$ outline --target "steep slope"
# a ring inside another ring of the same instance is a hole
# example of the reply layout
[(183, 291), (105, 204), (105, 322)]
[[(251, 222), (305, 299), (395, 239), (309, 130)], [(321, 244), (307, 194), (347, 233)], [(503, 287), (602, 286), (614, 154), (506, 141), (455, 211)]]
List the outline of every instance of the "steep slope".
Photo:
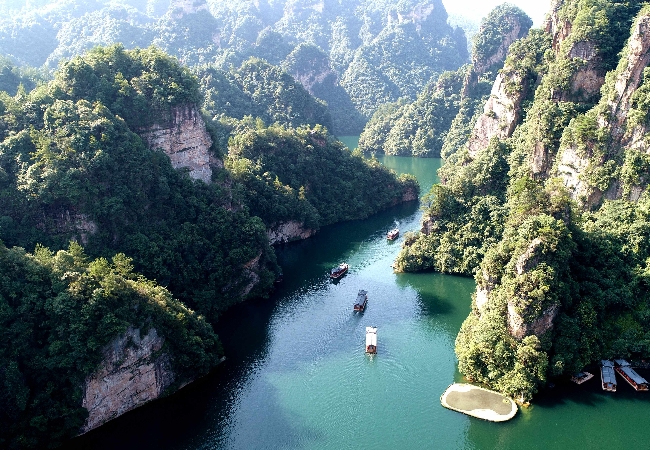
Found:
[[(519, 8), (507, 4), (495, 8), (482, 22), (480, 30), (475, 37), (472, 64), (456, 71), (443, 73), (436, 82), (430, 82), (413, 103), (402, 101), (400, 106), (394, 105), (388, 115), (386, 107), (378, 110), (370, 120), (360, 138), (359, 145), (360, 150), (367, 153), (382, 153), (395, 155), (431, 156), (450, 155), (466, 142), (469, 131), (476, 121), (478, 110), (488, 97), (489, 86), (494, 80), (497, 68), (502, 65), (509, 47), (528, 32), (532, 22)], [(475, 131), (472, 141), (485, 140), (486, 128), (499, 128), (499, 120), (493, 120), (495, 113), (479, 117), (480, 124), (476, 128), (482, 132), (480, 138)], [(495, 123), (485, 124), (486, 119)], [(493, 94), (490, 99), (497, 97)]]
[[(645, 145), (647, 120), (643, 72), (648, 63), (645, 33), (648, 21), (648, 6), (614, 1), (555, 1), (544, 32), (532, 30), (526, 38), (513, 45), (466, 148), (456, 151), (439, 171), (443, 182), (432, 191), (421, 235), (409, 237), (396, 263), (405, 271), (430, 266), (442, 271), (474, 274), (478, 285), (471, 312), (455, 341), (460, 370), (470, 379), (485, 383), (526, 402), (549, 377), (564, 376), (581, 370), (586, 364), (617, 355), (642, 358), (650, 356), (647, 335), (650, 299), (647, 293), (650, 257), (647, 181), (650, 174)], [(470, 213), (481, 205), (491, 205)]]

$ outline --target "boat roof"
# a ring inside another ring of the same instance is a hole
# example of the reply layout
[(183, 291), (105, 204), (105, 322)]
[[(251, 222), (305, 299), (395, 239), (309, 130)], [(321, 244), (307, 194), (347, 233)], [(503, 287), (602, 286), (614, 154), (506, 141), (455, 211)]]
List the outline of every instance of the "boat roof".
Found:
[(638, 374), (629, 366), (623, 366), (619, 368), (623, 372), (638, 385), (642, 384), (646, 384), (649, 382), (642, 377)]
[(614, 365), (612, 361), (608, 360), (601, 360), (601, 365), (604, 367), (614, 367)]
[(630, 366), (630, 363), (623, 359), (616, 359), (614, 360), (617, 365), (622, 367), (629, 366)]
[(603, 383), (607, 383), (616, 385), (617, 383), (616, 382), (615, 373), (612, 367), (610, 366), (603, 366), (601, 370), (602, 378)]

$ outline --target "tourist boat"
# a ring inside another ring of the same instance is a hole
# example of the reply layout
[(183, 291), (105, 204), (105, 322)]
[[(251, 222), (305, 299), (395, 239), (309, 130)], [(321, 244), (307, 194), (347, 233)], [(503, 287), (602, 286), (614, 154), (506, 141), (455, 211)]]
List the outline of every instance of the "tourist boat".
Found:
[(387, 239), (390, 240), (396, 240), (399, 235), (399, 229), (396, 228), (391, 230), (387, 233)]
[(368, 297), (367, 299), (367, 291), (363, 290), (360, 290), (357, 297), (356, 302), (354, 305), (354, 311), (357, 312), (364, 312), (367, 304)]
[(612, 392), (616, 392), (617, 384), (614, 369), (614, 365), (611, 361), (607, 360), (601, 360), (601, 377), (602, 389), (606, 391)]
[(366, 353), (373, 354), (377, 354), (377, 327), (366, 327)]
[(636, 372), (626, 360), (620, 359), (615, 360), (616, 365), (615, 369), (617, 373), (621, 375), (635, 390), (640, 391), (648, 391), (649, 389), (648, 382)]
[(577, 384), (581, 384), (591, 379), (594, 375), (588, 372), (583, 371), (578, 373), (571, 377), (571, 381), (572, 381)]
[(341, 263), (330, 271), (330, 277), (333, 279), (337, 279), (341, 277), (346, 274), (350, 266), (346, 263)]

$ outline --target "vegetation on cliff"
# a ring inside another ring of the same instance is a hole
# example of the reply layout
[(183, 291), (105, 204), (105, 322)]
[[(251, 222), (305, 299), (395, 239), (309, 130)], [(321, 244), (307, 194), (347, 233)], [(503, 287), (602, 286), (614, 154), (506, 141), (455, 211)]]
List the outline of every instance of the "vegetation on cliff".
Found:
[(418, 198), (419, 187), (414, 177), (403, 175), (398, 178), (376, 161), (363, 159), (360, 154), (352, 154), (343, 144), (329, 136), (323, 127), (291, 129), (276, 126), (267, 128), (248, 128), (237, 133), (231, 140), (225, 164), (234, 179), (242, 184), (244, 200), (253, 215), (261, 217), (268, 226), (293, 220), (311, 229), (341, 221), (365, 218), (376, 212), (401, 202), (406, 197), (414, 200)]
[(144, 334), (153, 327), (165, 339), (161, 352), (169, 353), (177, 384), (182, 384), (208, 372), (217, 362), (222, 352), (217, 337), (208, 323), (173, 297), (168, 290), (132, 271), (132, 260), (119, 253), (110, 260), (102, 258), (91, 260), (78, 244), (72, 243), (67, 250), (52, 251), (38, 245), (32, 255), (17, 247), (9, 249), (0, 241), (0, 328), (3, 338), (0, 345), (0, 445), (4, 448), (53, 448), (77, 434), (88, 414), (81, 404), (83, 383), (101, 361), (103, 347), (131, 326)]
[[(526, 38), (512, 45), (494, 93), (497, 102), (513, 100), (513, 131), (505, 136), (494, 130), (474, 128), (469, 143), (451, 152), (440, 172), (442, 183), (431, 190), (422, 232), (408, 237), (396, 265), (405, 271), (429, 268), (452, 273), (474, 274), (478, 286), (471, 313), (463, 325), (455, 344), (461, 372), (470, 378), (492, 386), (527, 402), (550, 377), (571, 374), (604, 357), (650, 357), (648, 333), (650, 305), (648, 269), (650, 262), (648, 173), (645, 88), (643, 75), (637, 78), (635, 66), (646, 66), (644, 49), (648, 44), (643, 31), (649, 15), (638, 3), (611, 1), (568, 1), (558, 2), (545, 31), (532, 30)], [(477, 136), (487, 137), (490, 145), (476, 149)]]
[(362, 133), (359, 142), (359, 149), (365, 153), (384, 153), (390, 155), (408, 155), (424, 157), (449, 156), (465, 143), (488, 96), (499, 66), (503, 64), (509, 46), (516, 40), (526, 35), (532, 23), (522, 10), (512, 5), (505, 4), (496, 8), (483, 20), (479, 31), (474, 37), (474, 49), (471, 63), (454, 72), (443, 72), (435, 82), (431, 81), (418, 95), (416, 100), (411, 102), (404, 98), (395, 103), (381, 107), (375, 112)]

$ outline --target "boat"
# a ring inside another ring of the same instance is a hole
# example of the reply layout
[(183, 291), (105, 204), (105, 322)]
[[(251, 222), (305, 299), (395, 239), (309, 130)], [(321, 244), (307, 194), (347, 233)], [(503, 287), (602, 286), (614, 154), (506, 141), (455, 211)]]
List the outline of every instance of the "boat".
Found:
[(601, 360), (601, 379), (602, 389), (606, 391), (612, 392), (616, 392), (617, 384), (614, 369), (614, 365), (611, 361), (607, 360)]
[(391, 230), (387, 233), (387, 239), (390, 240), (396, 240), (399, 235), (399, 229), (396, 228)]
[(640, 391), (649, 391), (648, 381), (637, 373), (626, 360), (620, 359), (616, 359), (615, 362), (616, 366), (615, 368), (616, 372), (624, 378), (635, 390)]
[(363, 290), (360, 290), (357, 297), (356, 302), (354, 305), (354, 311), (357, 312), (364, 312), (367, 304), (368, 297), (367, 299), (367, 291)]
[(341, 278), (348, 271), (349, 267), (350, 266), (346, 263), (341, 263), (330, 271), (330, 278), (335, 279)]
[(591, 379), (594, 375), (588, 372), (584, 371), (578, 373), (571, 377), (571, 381), (572, 381), (577, 384), (581, 384)]
[(377, 327), (366, 327), (366, 353), (373, 354), (377, 354)]

